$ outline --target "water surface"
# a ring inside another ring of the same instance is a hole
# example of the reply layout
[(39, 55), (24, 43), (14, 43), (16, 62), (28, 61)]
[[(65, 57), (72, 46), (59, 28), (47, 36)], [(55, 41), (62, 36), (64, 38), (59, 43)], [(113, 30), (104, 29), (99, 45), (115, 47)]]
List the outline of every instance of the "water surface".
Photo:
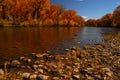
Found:
[[(34, 27), (36, 28), (0, 28), (0, 61), (6, 60), (10, 60), (14, 58), (17, 58), (21, 56), (27, 56), (31, 54), (32, 52), (41, 53), (46, 52), (44, 51), (50, 50), (54, 53), (56, 54), (59, 53), (59, 54), (64, 53), (64, 51), (65, 49), (73, 46), (77, 46), (81, 47), (86, 44), (92, 44), (102, 42), (104, 34), (112, 34), (117, 32), (120, 31), (120, 29), (114, 28), (110, 28), (86, 27), (79, 27), (81, 28), (75, 27), (62, 27), (58, 28), (52, 27), (51, 28), (47, 27), (42, 28), (38, 28)], [(80, 42), (80, 44), (77, 43)]]

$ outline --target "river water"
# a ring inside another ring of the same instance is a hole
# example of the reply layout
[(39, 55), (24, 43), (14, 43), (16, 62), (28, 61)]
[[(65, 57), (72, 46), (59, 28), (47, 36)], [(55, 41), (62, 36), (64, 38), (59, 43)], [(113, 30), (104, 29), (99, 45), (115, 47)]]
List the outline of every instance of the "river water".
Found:
[(0, 28), (0, 61), (15, 59), (20, 57), (21, 56), (27, 56), (32, 53), (34, 52), (37, 53), (42, 53), (48, 50), (50, 50), (53, 52), (51, 53), (58, 54), (58, 53), (60, 54), (64, 53), (65, 49), (73, 46), (77, 46), (82, 48), (83, 45), (90, 44), (98, 43), (102, 42), (103, 38), (104, 35), (108, 34), (112, 34), (117, 32), (120, 31), (120, 29), (116, 28), (110, 28), (92, 27), (61, 27), (57, 28), (53, 27), (49, 28), (51, 27), (38, 28), (36, 27), (32, 28), (34, 27), (30, 28)]

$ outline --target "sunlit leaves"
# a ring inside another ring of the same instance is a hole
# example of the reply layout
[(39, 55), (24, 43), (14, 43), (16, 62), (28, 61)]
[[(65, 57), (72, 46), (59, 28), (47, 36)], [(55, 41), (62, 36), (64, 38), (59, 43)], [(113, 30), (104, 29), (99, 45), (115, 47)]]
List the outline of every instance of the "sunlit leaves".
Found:
[(100, 26), (105, 27), (120, 27), (120, 6), (118, 6), (114, 11), (113, 13), (109, 13), (105, 14), (102, 18), (96, 20), (90, 19), (85, 22), (85, 25), (88, 26), (97, 26), (102, 27)]
[(65, 10), (63, 5), (51, 4), (50, 5), (50, 0), (0, 0), (0, 19), (5, 19), (13, 21), (13, 23), (20, 22), (24, 22), (22, 23), (26, 22), (27, 24), (30, 23), (30, 24), (33, 23), (43, 25), (50, 25), (59, 26), (57, 25), (62, 26), (79, 26), (83, 25), (84, 21), (84, 20), (81, 16), (77, 15), (76, 11), (74, 10)]
[(113, 13), (113, 20), (112, 25), (116, 27), (117, 26), (119, 26), (120, 28), (120, 6), (118, 6)]

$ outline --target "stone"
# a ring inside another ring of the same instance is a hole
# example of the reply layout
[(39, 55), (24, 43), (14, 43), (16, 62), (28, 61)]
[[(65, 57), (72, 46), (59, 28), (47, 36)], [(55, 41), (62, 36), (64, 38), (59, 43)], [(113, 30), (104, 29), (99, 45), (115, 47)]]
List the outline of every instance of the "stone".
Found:
[(20, 59), (22, 62), (24, 58), (25, 60), (25, 57), (20, 57)]
[(22, 61), (29, 63), (33, 61), (32, 60), (28, 58), (24, 58)]
[(55, 70), (58, 66), (57, 65), (53, 65), (53, 67)]
[(41, 54), (36, 54), (36, 56), (34, 57), (38, 58), (42, 58), (44, 56)]
[(30, 75), (30, 73), (26, 73), (28, 72), (24, 73), (23, 72), (22, 77), (24, 79), (29, 79)]
[(31, 59), (27, 59), (27, 61), (29, 64), (32, 60)]
[(4, 70), (2, 69), (0, 69), (0, 75), (4, 75)]
[(108, 68), (102, 68), (102, 71), (105, 72), (110, 72), (112, 71)]
[(31, 67), (30, 66), (26, 66), (26, 68), (31, 69)]
[(10, 65), (13, 67), (16, 67), (21, 64), (18, 60), (13, 60)]
[(40, 68), (36, 70), (40, 73), (44, 73), (44, 70)]
[(39, 67), (37, 65), (33, 65), (33, 69), (35, 70)]
[(47, 51), (44, 53), (51, 54), (51, 52), (49, 51)]
[(52, 80), (59, 80), (59, 77), (53, 77)]
[(41, 65), (38, 65), (38, 67), (42, 67), (41, 68), (45, 66)]
[(26, 66), (22, 65), (23, 66), (19, 66), (22, 68), (26, 68)]
[(76, 47), (73, 46), (71, 49), (72, 50), (76, 50)]
[(37, 60), (38, 61), (33, 62), (36, 64), (40, 64), (41, 62)]
[(32, 76), (31, 74), (29, 79), (31, 80), (32, 79), (36, 80), (37, 76), (36, 74), (32, 74)]
[(37, 53), (32, 53), (32, 55), (35, 55)]
[(39, 74), (37, 77), (38, 80), (42, 80), (40, 79), (44, 80), (48, 80), (49, 78), (50, 77), (45, 75)]
[(107, 76), (112, 77), (113, 73), (111, 72), (107, 72), (106, 75), (109, 75)]
[(65, 51), (69, 51), (71, 49), (65, 49)]
[(74, 72), (78, 73), (80, 71), (78, 70), (80, 69), (76, 68), (75, 67)]
[(80, 76), (78, 75), (74, 75), (72, 76), (74, 80), (75, 79), (79, 80), (80, 78)]

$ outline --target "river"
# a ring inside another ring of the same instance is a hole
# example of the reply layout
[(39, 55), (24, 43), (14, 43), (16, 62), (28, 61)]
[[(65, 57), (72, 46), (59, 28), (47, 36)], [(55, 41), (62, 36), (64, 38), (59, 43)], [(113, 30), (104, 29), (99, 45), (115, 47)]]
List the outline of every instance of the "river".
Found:
[(37, 53), (42, 53), (48, 50), (52, 51), (53, 54), (63, 54), (66, 48), (69, 48), (73, 46), (77, 46), (82, 48), (83, 45), (90, 44), (98, 43), (102, 42), (103, 38), (104, 35), (108, 34), (112, 34), (117, 32), (120, 31), (120, 29), (116, 28), (112, 28), (90, 27), (61, 27), (57, 28), (53, 27), (45, 27), (41, 28), (34, 27), (30, 28), (0, 28), (0, 61), (10, 60), (15, 58), (15, 59), (20, 57), (21, 56), (27, 56), (34, 52)]

